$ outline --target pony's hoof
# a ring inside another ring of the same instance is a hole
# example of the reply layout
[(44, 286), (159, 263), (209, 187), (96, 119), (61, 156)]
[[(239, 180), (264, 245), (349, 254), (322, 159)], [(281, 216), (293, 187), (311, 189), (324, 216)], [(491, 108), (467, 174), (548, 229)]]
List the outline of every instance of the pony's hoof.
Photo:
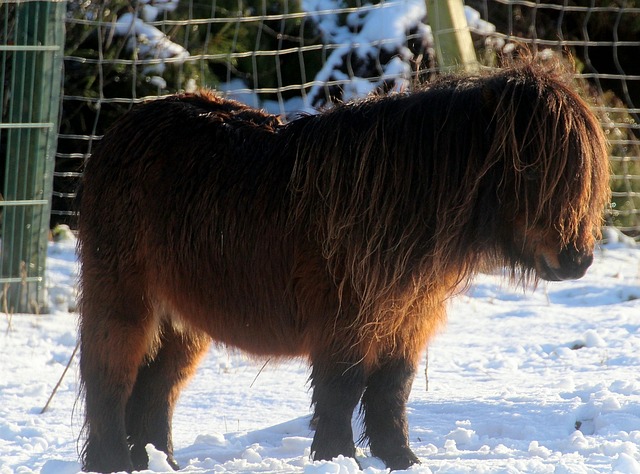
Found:
[(173, 456), (168, 456), (167, 459), (167, 463), (171, 466), (173, 470), (177, 471), (181, 469)]
[(402, 449), (397, 452), (380, 458), (391, 471), (398, 470), (403, 470), (407, 469), (413, 465), (422, 463), (421, 462), (418, 457), (407, 447)]

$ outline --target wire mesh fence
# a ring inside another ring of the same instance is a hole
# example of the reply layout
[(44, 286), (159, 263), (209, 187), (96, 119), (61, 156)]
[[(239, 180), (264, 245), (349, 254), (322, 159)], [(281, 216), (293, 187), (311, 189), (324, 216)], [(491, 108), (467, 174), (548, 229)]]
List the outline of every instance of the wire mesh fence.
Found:
[[(396, 0), (371, 3), (360, 0), (170, 0), (111, 0), (96, 2), (69, 2), (66, 21), (65, 86), (54, 182), (52, 223), (70, 221), (73, 212), (71, 203), (83, 163), (108, 126), (135, 103), (150, 97), (205, 87), (214, 88), (232, 98), (289, 117), (327, 107), (333, 102), (354, 99), (375, 91), (405, 90), (439, 73), (434, 54), (433, 37), (424, 0)], [(611, 142), (612, 183), (613, 197), (607, 220), (635, 238), (640, 234), (640, 66), (640, 2), (619, 0), (603, 2), (576, 0), (466, 0), (465, 15), (482, 65), (494, 68), (498, 54), (508, 54), (515, 44), (527, 44), (532, 50), (570, 53), (576, 63), (577, 75), (591, 99)]]

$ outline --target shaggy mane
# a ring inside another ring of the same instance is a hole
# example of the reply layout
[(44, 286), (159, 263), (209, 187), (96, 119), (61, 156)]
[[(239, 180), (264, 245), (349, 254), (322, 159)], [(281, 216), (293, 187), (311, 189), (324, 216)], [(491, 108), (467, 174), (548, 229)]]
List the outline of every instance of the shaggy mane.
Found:
[(361, 313), (371, 313), (362, 321), (390, 321), (401, 325), (399, 314), (411, 312), (433, 289), (446, 287), (449, 294), (467, 283), (478, 269), (506, 266), (514, 277), (521, 270), (526, 277), (532, 273), (499, 244), (499, 238), (517, 220), (523, 220), (526, 230), (556, 226), (565, 245), (577, 238), (581, 226), (598, 227), (608, 195), (608, 168), (600, 156), (607, 156), (604, 135), (584, 100), (571, 90), (565, 70), (529, 62), (489, 76), (443, 78), (412, 93), (383, 98), (375, 97), (289, 124), (290, 145), (297, 158), (290, 181), (294, 204), (290, 218), (293, 226), (311, 224), (308, 237), (320, 242), (331, 273), (342, 291), (355, 291), (362, 304)]

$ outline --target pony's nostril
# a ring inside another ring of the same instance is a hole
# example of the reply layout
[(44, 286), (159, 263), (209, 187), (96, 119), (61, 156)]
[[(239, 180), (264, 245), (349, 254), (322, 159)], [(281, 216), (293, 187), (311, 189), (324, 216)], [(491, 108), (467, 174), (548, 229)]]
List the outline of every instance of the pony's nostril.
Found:
[(593, 262), (593, 254), (590, 252), (583, 252), (579, 251), (574, 247), (569, 247), (561, 251), (558, 257), (558, 262), (560, 266), (560, 272), (566, 275), (568, 279), (581, 277), (591, 265)]

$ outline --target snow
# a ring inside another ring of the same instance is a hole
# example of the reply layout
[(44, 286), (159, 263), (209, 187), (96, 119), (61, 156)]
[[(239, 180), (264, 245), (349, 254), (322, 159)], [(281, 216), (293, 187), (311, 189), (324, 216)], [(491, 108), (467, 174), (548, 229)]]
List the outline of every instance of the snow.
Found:
[[(365, 96), (380, 86), (385, 81), (392, 79), (397, 80), (396, 87), (400, 88), (408, 82), (411, 73), (409, 62), (414, 56), (405, 45), (407, 32), (413, 28), (417, 28), (420, 37), (427, 41), (432, 41), (431, 28), (422, 22), (426, 14), (425, 2), (418, 0), (401, 0), (384, 2), (377, 6), (357, 10), (348, 14), (346, 21), (347, 25), (339, 25), (339, 17), (336, 13), (326, 14), (340, 4), (334, 0), (303, 0), (302, 5), (304, 10), (310, 13), (323, 37), (325, 44), (339, 45), (329, 56), (322, 68), (317, 74), (307, 99), (309, 104), (315, 106), (324, 102), (323, 94), (326, 82), (341, 81), (343, 90), (342, 100), (347, 101)], [(376, 80), (371, 80), (370, 76), (375, 70), (376, 59), (381, 49), (394, 52), (398, 55), (387, 64), (379, 64), (381, 71), (376, 72)], [(352, 62), (361, 62), (367, 66), (361, 71), (354, 71), (353, 75), (345, 73), (345, 65), (351, 55), (357, 59)], [(361, 74), (366, 77), (357, 77)]]
[[(173, 42), (161, 31), (153, 26), (146, 23), (141, 19), (136, 17), (133, 13), (125, 13), (118, 18), (113, 28), (115, 36), (124, 36), (128, 38), (127, 47), (130, 51), (137, 50), (138, 55), (142, 58), (153, 59), (172, 59), (179, 63), (184, 62), (189, 56), (189, 52), (183, 47)], [(165, 64), (162, 62), (155, 64), (144, 67), (143, 74), (162, 74), (165, 69)]]
[(496, 29), (494, 25), (480, 18), (480, 13), (474, 9), (470, 7), (465, 5), (464, 10), (467, 23), (470, 30), (479, 34), (487, 36), (495, 33)]
[[(574, 282), (540, 283), (537, 289), (510, 286), (501, 275), (479, 275), (465, 293), (451, 300), (449, 326), (432, 343), (429, 350), (428, 391), (423, 366), (414, 383), (408, 407), (411, 446), (424, 463), (409, 470), (414, 473), (640, 473), (640, 248), (619, 239), (597, 250), (595, 262), (584, 278)], [(182, 396), (173, 422), (176, 458), (185, 473), (243, 472), (385, 473), (383, 464), (364, 449), (357, 450), (360, 467), (350, 458), (313, 463), (309, 458), (311, 441), (309, 371), (305, 361), (276, 362), (252, 359), (223, 347), (213, 347)], [(48, 247), (48, 275), (51, 315), (4, 315), (0, 348), (0, 473), (74, 474), (80, 470), (77, 455), (82, 424), (82, 403), (78, 396), (77, 357), (45, 414), (40, 413), (75, 348), (77, 315), (73, 313), (77, 264), (74, 241), (66, 234)], [(163, 454), (148, 445), (151, 462), (148, 472), (170, 472)], [(354, 416), (354, 431), (359, 431), (359, 420)]]
[(152, 0), (139, 0), (138, 4), (143, 4), (141, 15), (144, 21), (150, 22), (155, 21), (160, 14), (164, 12), (171, 12), (175, 11), (179, 4), (179, 0), (153, 0), (153, 4), (150, 4)]

